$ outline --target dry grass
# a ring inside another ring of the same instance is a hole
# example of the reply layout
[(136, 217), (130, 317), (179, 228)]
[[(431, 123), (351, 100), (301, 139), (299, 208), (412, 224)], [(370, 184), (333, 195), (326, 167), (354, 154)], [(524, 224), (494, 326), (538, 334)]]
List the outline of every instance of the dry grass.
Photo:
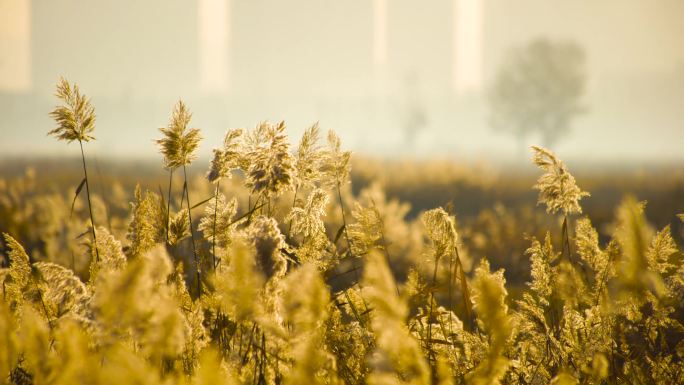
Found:
[[(352, 190), (351, 156), (334, 133), (328, 134), (328, 146), (318, 146), (318, 125), (307, 130), (296, 150), (287, 141), (285, 124), (259, 123), (253, 130), (229, 131), (214, 155), (205, 178), (187, 172), (200, 136), (199, 130), (189, 128), (190, 110), (179, 102), (160, 142), (169, 184), (164, 192), (166, 177), (155, 176), (149, 188), (116, 187), (88, 197), (88, 212), (78, 198), (70, 216), (71, 196), (44, 188), (45, 180), (32, 174), (0, 182), (0, 225), (5, 233), (4, 267), (0, 271), (4, 299), (0, 303), (0, 383), (69, 384), (75, 383), (112, 384), (400, 384), (683, 383), (684, 262), (669, 225), (657, 232), (645, 217), (645, 205), (630, 196), (619, 203), (611, 226), (600, 230), (582, 213), (585, 194), (566, 166), (549, 151), (536, 147), (534, 161), (545, 172), (535, 187), (548, 212), (498, 204), (462, 221), (457, 203), (411, 215), (411, 207), (386, 193), (401, 184), (459, 183), (485, 192), (498, 189), (496, 178), (454, 177), (447, 168), (419, 181), (371, 181), (358, 191)], [(513, 286), (499, 265), (517, 267)], [(171, 171), (183, 166), (182, 187)], [(372, 167), (365, 168), (362, 178), (373, 179)], [(534, 193), (520, 196), (534, 205)]]

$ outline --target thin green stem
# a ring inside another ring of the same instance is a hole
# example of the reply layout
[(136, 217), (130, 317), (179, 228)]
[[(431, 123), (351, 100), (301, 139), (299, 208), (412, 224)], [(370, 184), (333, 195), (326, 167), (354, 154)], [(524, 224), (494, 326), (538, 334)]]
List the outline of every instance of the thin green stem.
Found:
[(261, 356), (260, 377), (260, 383), (264, 383), (267, 359), (266, 354), (266, 342), (265, 333), (266, 332), (262, 331), (261, 346)]
[(39, 289), (38, 291), (41, 304), (46, 317), (49, 328), (50, 328), (51, 331), (53, 328), (52, 322), (44, 300), (43, 292)]
[[(201, 297), (201, 269), (196, 249), (191, 213), (191, 205), (189, 199), (189, 188), (186, 187), (185, 191), (186, 202), (188, 207), (189, 229), (190, 227), (191, 240), (196, 271), (197, 285), (198, 297)], [(185, 184), (187, 187), (187, 174), (186, 167), (187, 166), (183, 165), (184, 178)]]
[[(356, 262), (353, 257), (351, 248), (352, 246), (348, 233), (347, 229), (347, 225), (345, 212), (343, 200), (341, 194), (341, 188), (339, 180), (337, 182), (337, 192), (343, 223), (343, 230), (348, 247), (347, 251), (347, 255), (352, 258), (352, 268), (354, 269), (354, 273), (357, 285), (360, 287), (360, 277), (357, 269), (356, 268)], [(365, 300), (364, 303), (365, 306)], [(367, 305), (366, 308), (367, 311)]]
[[(292, 205), (292, 209), (294, 209), (296, 204), (296, 201), (299, 189), (299, 187), (298, 185), (295, 189), (294, 194)], [(286, 236), (286, 239), (290, 240), (291, 228), (292, 224), (292, 220), (291, 218), (288, 224), (288, 228)]]
[(166, 240), (168, 244), (169, 234), (170, 212), (170, 208), (171, 194), (172, 185), (173, 169), (169, 169), (169, 179), (168, 194), (167, 201), (166, 232)]
[[(260, 195), (258, 195), (253, 208), (250, 208), (249, 214), (247, 218), (247, 224), (251, 223), (251, 220), (252, 216), (259, 206), (259, 203), (262, 197), (261, 193)], [(251, 194), (250, 196), (250, 201), (251, 199)]]
[[(359, 275), (355, 260), (351, 252), (351, 244), (349, 236), (347, 230), (347, 225), (344, 204), (341, 194), (341, 185), (339, 179), (337, 181), (337, 193), (341, 210), (343, 223), (343, 227), (345, 236), (348, 246), (347, 254), (351, 259), (352, 267), (355, 276), (356, 284), (360, 289), (362, 289), (360, 276)], [(364, 313), (368, 312), (368, 306), (362, 296), (362, 301), (364, 305)], [(348, 295), (345, 288), (345, 295), (349, 296)], [(360, 317), (359, 322), (361, 323)]]
[(570, 254), (569, 229), (568, 231), (568, 218), (565, 214), (562, 226), (562, 256), (567, 256), (568, 260), (572, 263), (572, 257)]
[(217, 218), (218, 200), (220, 185), (220, 178), (216, 184), (215, 199), (215, 203), (213, 223), (212, 249), (213, 257), (213, 269), (215, 270), (217, 266), (216, 249), (216, 230)]
[(460, 275), (459, 280), (461, 281), (461, 285), (462, 297), (467, 320), (465, 324), (468, 331), (473, 330), (472, 317), (472, 305), (470, 300), (470, 296), (466, 276), (462, 264), (457, 245), (454, 249), (456, 258), (456, 268), (458, 268)]
[(449, 260), (449, 273), (448, 294), (449, 316), (449, 338), (452, 333), (452, 324), (453, 302), (453, 291), (454, 273), (453, 269), (454, 265), (454, 260), (452, 256)]
[(338, 197), (342, 216), (345, 239), (346, 239), (348, 247), (347, 253), (351, 256), (351, 244), (347, 229), (346, 215), (345, 212), (343, 201), (341, 194), (341, 188), (339, 180), (337, 182), (337, 193)]
[(434, 358), (432, 348), (432, 327), (433, 309), (433, 305), (435, 301), (434, 295), (436, 288), (437, 273), (438, 271), (439, 256), (436, 256), (432, 279), (432, 284), (430, 290), (430, 295), (429, 299), (430, 301), (429, 305), (428, 322), (428, 334), (427, 343), (428, 357), (431, 364), (430, 359)]
[(79, 143), (82, 156), (82, 162), (84, 174), (86, 189), (86, 193), (88, 202), (89, 212), (91, 223), (91, 228), (93, 239), (94, 248), (96, 253), (96, 261), (100, 261), (99, 255), (99, 251), (97, 246), (97, 242), (95, 228), (95, 224), (92, 210), (92, 206), (89, 189), (89, 182), (87, 172), (83, 147), (81, 139)]

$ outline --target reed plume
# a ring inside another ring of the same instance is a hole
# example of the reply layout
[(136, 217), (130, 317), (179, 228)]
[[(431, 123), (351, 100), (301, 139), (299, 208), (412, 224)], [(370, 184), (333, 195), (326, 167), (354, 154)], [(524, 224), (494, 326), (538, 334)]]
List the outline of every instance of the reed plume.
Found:
[(197, 285), (197, 293), (201, 296), (201, 270), (192, 225), (192, 205), (190, 204), (188, 183), (186, 166), (190, 164), (196, 157), (196, 151), (202, 138), (200, 130), (196, 128), (188, 128), (192, 115), (182, 100), (179, 100), (177, 104), (174, 106), (169, 124), (165, 127), (158, 129), (162, 133), (162, 137), (156, 141), (163, 156), (164, 167), (169, 170), (170, 174), (167, 207), (166, 234), (167, 240), (169, 240), (170, 212), (171, 190), (171, 182), (174, 170), (179, 167), (183, 167), (184, 183), (184, 193), (188, 209), (189, 230), (195, 264)]
[[(84, 177), (76, 191), (76, 197), (85, 183), (91, 226), (91, 231), (94, 243), (97, 243), (90, 191), (90, 188), (83, 146), (83, 142), (88, 142), (95, 139), (91, 134), (94, 130), (95, 120), (95, 115), (94, 108), (87, 97), (81, 93), (77, 85), (71, 85), (65, 78), (61, 78), (57, 86), (56, 95), (64, 104), (55, 108), (50, 114), (57, 124), (58, 127), (48, 132), (48, 135), (53, 135), (59, 140), (64, 140), (68, 143), (77, 140), (79, 144), (81, 152)], [(96, 248), (96, 258), (99, 259), (99, 254)]]

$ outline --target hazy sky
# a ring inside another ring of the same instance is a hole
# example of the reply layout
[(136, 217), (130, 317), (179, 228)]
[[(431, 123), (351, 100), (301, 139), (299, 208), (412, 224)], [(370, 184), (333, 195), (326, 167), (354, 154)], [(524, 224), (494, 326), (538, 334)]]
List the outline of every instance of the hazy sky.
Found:
[(429, 0), (145, 0), (52, 0), (48, 1), (0, 0), (0, 153), (12, 155), (39, 154), (67, 154), (77, 150), (44, 136), (53, 126), (46, 114), (54, 107), (53, 87), (61, 74), (78, 83), (91, 98), (98, 114), (97, 141), (89, 148), (99, 154), (156, 157), (153, 141), (158, 135), (157, 128), (166, 124), (174, 102), (181, 96), (194, 112), (194, 124), (204, 130), (203, 155), (220, 142), (223, 132), (230, 127), (252, 127), (262, 120), (285, 120), (293, 137), (314, 121), (339, 132), (346, 146), (356, 151), (387, 155), (436, 156), (511, 159), (519, 155), (516, 139), (493, 131), (488, 125), (485, 93), (507, 51), (539, 37), (575, 41), (586, 50), (588, 79), (585, 101), (590, 111), (575, 123), (572, 134), (554, 148), (566, 158), (618, 161), (684, 160), (684, 2), (679, 0)]

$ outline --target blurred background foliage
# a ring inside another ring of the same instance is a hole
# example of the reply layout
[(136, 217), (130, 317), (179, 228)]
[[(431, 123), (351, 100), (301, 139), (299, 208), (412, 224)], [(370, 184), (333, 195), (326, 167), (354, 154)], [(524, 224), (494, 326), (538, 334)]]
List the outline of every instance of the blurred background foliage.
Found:
[[(357, 157), (353, 160), (351, 185), (343, 190), (348, 212), (353, 208), (352, 202), (358, 200), (363, 206), (376, 205), (384, 218), (395, 274), (405, 278), (406, 268), (421, 257), (414, 254), (419, 214), (436, 206), (444, 206), (456, 216), (458, 230), (464, 247), (468, 269), (483, 257), (488, 258), (494, 269), (503, 268), (513, 293), (530, 280), (530, 264), (526, 251), (531, 236), (542, 239), (547, 229), (560, 235), (561, 220), (545, 213), (543, 207), (536, 205), (537, 193), (530, 188), (536, 179), (534, 168), (512, 171), (481, 164), (465, 164), (437, 160), (418, 162), (391, 161)], [(56, 262), (86, 275), (90, 254), (85, 246), (88, 239), (87, 202), (80, 198), (74, 200), (74, 213), (70, 214), (74, 191), (82, 174), (80, 159), (43, 160), (3, 162), (0, 166), (0, 228), (14, 235), (36, 259)], [(646, 202), (646, 217), (658, 229), (671, 224), (673, 237), (680, 246), (684, 241), (684, 229), (676, 214), (684, 212), (684, 172), (678, 168), (634, 171), (579, 168), (575, 173), (580, 186), (592, 194), (582, 202), (585, 215), (590, 216), (603, 244), (613, 233), (614, 210), (625, 195), (631, 194)], [(117, 238), (124, 239), (129, 221), (130, 208), (136, 184), (150, 191), (165, 192), (169, 180), (158, 163), (128, 161), (95, 161), (90, 168), (91, 192), (95, 217), (99, 225), (107, 226)], [(201, 160), (189, 167), (192, 202), (201, 202), (213, 195), (213, 186), (204, 177)], [(239, 214), (247, 207), (250, 197), (239, 175), (220, 185), (226, 197), (237, 197)], [(342, 223), (338, 201), (331, 199), (325, 219), (327, 232), (332, 240)], [(284, 210), (292, 200), (292, 194), (288, 193), (279, 198)], [(182, 191), (181, 180), (173, 184), (173, 191)], [(199, 217), (205, 207), (201, 205), (194, 209)], [(173, 201), (172, 209), (180, 207), (180, 201)]]

